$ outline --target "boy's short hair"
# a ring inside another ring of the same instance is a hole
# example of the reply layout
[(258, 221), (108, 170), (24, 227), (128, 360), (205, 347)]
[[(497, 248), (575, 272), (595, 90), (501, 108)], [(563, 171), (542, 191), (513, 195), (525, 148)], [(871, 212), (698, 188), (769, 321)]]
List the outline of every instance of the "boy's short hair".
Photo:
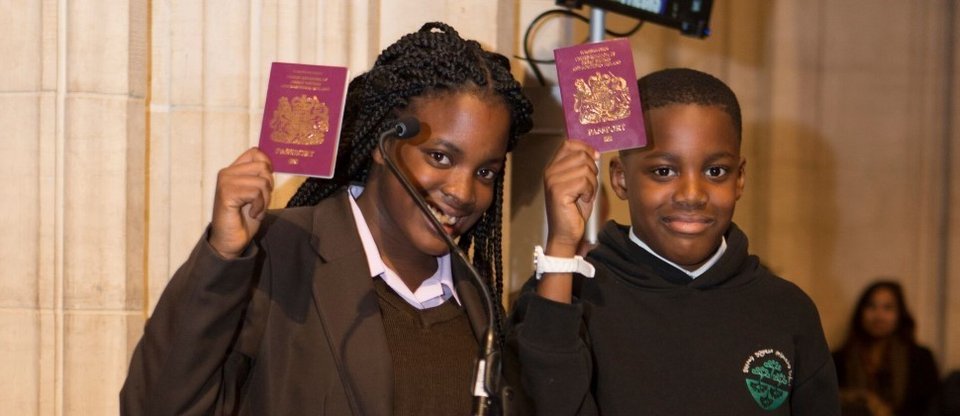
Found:
[(730, 116), (737, 135), (737, 142), (739, 146), (742, 132), (741, 110), (736, 95), (724, 82), (709, 74), (688, 68), (669, 68), (650, 73), (640, 78), (638, 82), (643, 110), (647, 111), (674, 104), (694, 104), (719, 107)]

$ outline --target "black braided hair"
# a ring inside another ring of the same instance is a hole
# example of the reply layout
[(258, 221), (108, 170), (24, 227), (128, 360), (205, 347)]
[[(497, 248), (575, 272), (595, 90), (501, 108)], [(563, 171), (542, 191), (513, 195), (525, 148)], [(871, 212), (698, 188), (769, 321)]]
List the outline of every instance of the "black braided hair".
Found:
[[(427, 98), (468, 91), (479, 96), (502, 99), (510, 114), (510, 125), (507, 150), (512, 150), (518, 138), (532, 128), (532, 105), (522, 92), (521, 87), (511, 73), (509, 60), (501, 54), (484, 50), (478, 42), (461, 38), (455, 29), (443, 23), (433, 22), (424, 24), (419, 31), (408, 34), (382, 51), (371, 69), (353, 79), (348, 86), (343, 123), (334, 178), (328, 179), (311, 178), (303, 183), (288, 203), (288, 207), (313, 205), (353, 183), (364, 183), (370, 170), (372, 152), (377, 145), (378, 136), (400, 115), (414, 111), (412, 99), (419, 97)], [(478, 222), (458, 240), (460, 248), (469, 253), (472, 244), (472, 262), (486, 282), (499, 305), (502, 298), (502, 260), (501, 243), (502, 235), (503, 171), (494, 184), (494, 200)], [(498, 328), (501, 324), (500, 314), (496, 313)]]

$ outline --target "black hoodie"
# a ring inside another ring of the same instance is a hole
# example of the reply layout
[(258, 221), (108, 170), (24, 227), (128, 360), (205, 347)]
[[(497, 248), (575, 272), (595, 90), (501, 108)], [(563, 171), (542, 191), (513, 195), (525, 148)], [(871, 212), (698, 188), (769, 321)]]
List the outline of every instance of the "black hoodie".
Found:
[(594, 279), (575, 276), (574, 303), (570, 305), (550, 301), (535, 294), (535, 279), (528, 282), (512, 316), (512, 335), (519, 349), (524, 386), (541, 415), (593, 414), (612, 415), (839, 415), (837, 379), (815, 305), (807, 295), (795, 285), (772, 274), (748, 250), (747, 237), (733, 224), (726, 234), (727, 249), (716, 264), (694, 280), (629, 240), (629, 228), (609, 221), (599, 237), (599, 245), (587, 258), (598, 269)]

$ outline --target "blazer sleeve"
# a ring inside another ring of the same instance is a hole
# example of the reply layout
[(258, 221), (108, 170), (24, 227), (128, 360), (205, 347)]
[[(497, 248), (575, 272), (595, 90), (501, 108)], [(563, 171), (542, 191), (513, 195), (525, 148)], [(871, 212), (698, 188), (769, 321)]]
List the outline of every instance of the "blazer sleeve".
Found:
[[(161, 296), (153, 314), (146, 324), (143, 335), (132, 356), (127, 378), (120, 393), (120, 415), (161, 415), (212, 414), (223, 398), (235, 399), (233, 383), (240, 383), (250, 365), (249, 359), (236, 354), (231, 354), (243, 326), (244, 316), (255, 284), (259, 250), (253, 243), (242, 258), (226, 260), (219, 256), (206, 240), (206, 233), (186, 261), (174, 275)], [(226, 384), (225, 378), (233, 379)]]
[(530, 278), (511, 315), (508, 339), (508, 344), (517, 347), (521, 370), (522, 386), (532, 402), (537, 415), (597, 415), (598, 411), (590, 390), (593, 369), (592, 358), (582, 330), (583, 305), (579, 304), (563, 304), (543, 298), (535, 292), (536, 279)]

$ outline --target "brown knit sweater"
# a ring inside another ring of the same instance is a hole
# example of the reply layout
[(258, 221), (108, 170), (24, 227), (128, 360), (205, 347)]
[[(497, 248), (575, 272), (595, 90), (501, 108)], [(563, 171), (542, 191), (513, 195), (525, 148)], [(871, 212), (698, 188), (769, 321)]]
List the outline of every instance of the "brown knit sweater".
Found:
[(392, 290), (380, 279), (374, 279), (388, 343), (392, 356), (394, 375), (394, 415), (466, 415), (470, 413), (475, 362), (479, 352), (479, 347), (465, 312), (452, 298), (440, 306), (419, 310), (411, 306)]

